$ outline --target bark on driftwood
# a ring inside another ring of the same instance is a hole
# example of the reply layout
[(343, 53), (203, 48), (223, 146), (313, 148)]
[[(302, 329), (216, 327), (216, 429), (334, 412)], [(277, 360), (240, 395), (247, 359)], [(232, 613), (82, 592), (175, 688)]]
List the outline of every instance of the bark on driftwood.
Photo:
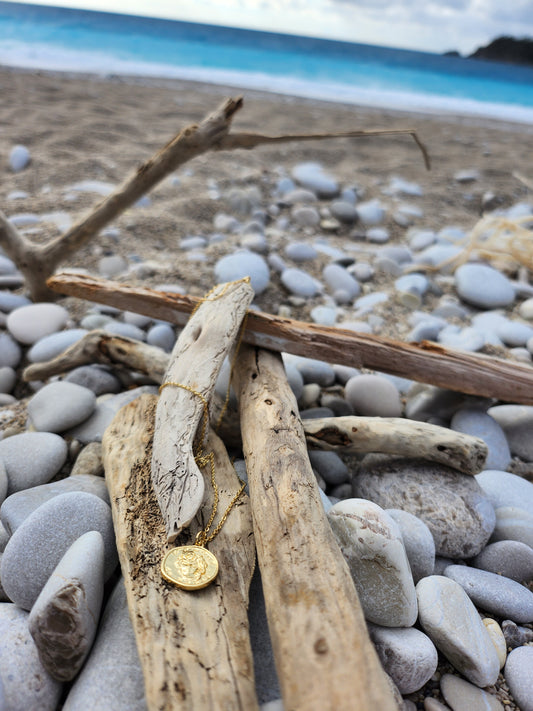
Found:
[[(183, 591), (164, 581), (160, 572), (160, 563), (168, 548), (164, 524), (153, 491), (150, 478), (151, 444), (154, 426), (156, 400), (154, 396), (144, 395), (120, 410), (104, 435), (103, 443), (106, 480), (109, 489), (119, 556), (126, 587), (129, 607), (144, 675), (148, 710), (175, 709), (182, 711), (218, 711), (223, 708), (250, 711), (257, 709), (247, 615), (248, 591), (254, 567), (255, 555), (248, 496), (242, 495), (210, 548), (219, 560), (220, 572), (215, 582), (207, 588), (194, 592)], [(225, 509), (240, 486), (222, 443), (210, 433), (208, 445), (214, 452), (221, 510)], [(192, 522), (186, 544), (194, 541), (194, 534), (205, 526), (212, 504), (212, 492), (208, 485), (205, 507), (197, 520)]]
[(361, 707), (391, 711), (397, 708), (374, 648), (369, 639), (358, 596), (347, 566), (326, 519), (309, 459), (294, 397), (287, 382), (280, 356), (264, 350), (241, 346), (234, 378), (234, 386), (238, 396), (258, 558), (260, 564), (269, 626), (285, 709), (348, 711)]
[(341, 448), (348, 451), (367, 453), (373, 452), (420, 458), (441, 463), (456, 469), (465, 474), (475, 475), (482, 470), (488, 455), (488, 448), (483, 440), (442, 427), (420, 422), (399, 418), (363, 417), (348, 416), (344, 417), (303, 420), (302, 425), (309, 445), (318, 449), (335, 450)]
[[(172, 542), (184, 527), (188, 525), (200, 507), (204, 494), (204, 480), (195, 460), (198, 450), (192, 446), (201, 420), (207, 425), (209, 417), (205, 409), (209, 400), (224, 359), (237, 339), (241, 325), (253, 297), (253, 290), (247, 280), (218, 286), (201, 305), (185, 326), (174, 347), (164, 379), (158, 405), (153, 449), (152, 478), (154, 488), (166, 526), (168, 542)], [(204, 443), (200, 442), (200, 450)]]
[(406, 134), (412, 137), (422, 152), (426, 166), (429, 169), (429, 155), (413, 129), (353, 131), (312, 134), (296, 134), (276, 136), (267, 136), (260, 134), (238, 133), (228, 136), (233, 116), (243, 105), (242, 97), (228, 99), (212, 114), (208, 116), (198, 125), (194, 124), (184, 129), (143, 165), (113, 193), (63, 235), (45, 244), (38, 244), (21, 235), (0, 210), (0, 244), (24, 275), (27, 286), (34, 300), (43, 300), (51, 297), (45, 281), (58, 266), (104, 227), (169, 174), (188, 161), (201, 154), (213, 150), (233, 150), (239, 148), (249, 149), (262, 144), (344, 137), (355, 137)]
[[(366, 367), (465, 393), (489, 397), (513, 403), (533, 405), (533, 367), (516, 362), (447, 348), (426, 340), (420, 344), (406, 343), (373, 335), (297, 321), (259, 312), (251, 311), (248, 316), (243, 337), (243, 342), (280, 352), (285, 352), (361, 368)], [(148, 315), (181, 325), (187, 321), (188, 315), (199, 301), (193, 297), (160, 292), (150, 289), (134, 287), (93, 277), (63, 274), (51, 278), (48, 283), (54, 291)]]

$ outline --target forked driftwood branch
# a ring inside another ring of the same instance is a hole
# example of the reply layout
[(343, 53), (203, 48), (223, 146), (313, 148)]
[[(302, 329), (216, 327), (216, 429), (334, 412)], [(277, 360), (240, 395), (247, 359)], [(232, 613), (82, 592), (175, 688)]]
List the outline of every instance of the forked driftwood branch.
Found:
[[(464, 393), (494, 398), (512, 403), (533, 404), (533, 367), (514, 361), (500, 359), (485, 355), (450, 349), (428, 341), (417, 344), (406, 343), (373, 335), (354, 332), (335, 327), (325, 327), (250, 310), (243, 335), (243, 342), (279, 352), (285, 352), (357, 367), (366, 367)], [(190, 296), (159, 292), (151, 289), (135, 287), (93, 277), (68, 274), (60, 274), (48, 280), (50, 288), (60, 293), (137, 312), (183, 326), (199, 300)]]
[[(160, 563), (168, 548), (164, 523), (153, 492), (150, 476), (151, 448), (154, 427), (156, 400), (154, 396), (144, 395), (120, 410), (104, 435), (103, 444), (106, 481), (109, 489), (118, 551), (128, 597), (128, 604), (144, 675), (147, 706), (149, 710), (178, 709), (185, 711), (218, 711), (223, 708), (250, 711), (257, 709), (247, 613), (249, 587), (255, 563), (255, 554), (249, 501), (246, 495), (241, 496), (219, 534), (209, 546), (219, 560), (220, 570), (216, 581), (207, 588), (192, 593), (173, 586), (161, 578)], [(208, 447), (214, 452), (221, 509), (225, 510), (240, 485), (223, 445), (215, 435), (209, 435)], [(205, 526), (212, 504), (212, 492), (208, 484), (205, 506), (207, 513), (192, 522), (189, 531), (193, 541), (195, 533)]]
[(33, 242), (19, 232), (0, 210), (0, 244), (22, 273), (33, 300), (50, 299), (50, 293), (46, 286), (46, 279), (77, 250), (109, 223), (168, 175), (185, 163), (198, 156), (209, 151), (220, 150), (249, 149), (259, 145), (294, 141), (317, 140), (340, 137), (355, 137), (407, 134), (413, 138), (422, 152), (426, 166), (429, 169), (429, 155), (413, 129), (355, 131), (309, 134), (291, 134), (275, 136), (244, 133), (229, 134), (233, 117), (243, 104), (242, 97), (227, 99), (215, 112), (208, 116), (199, 124), (186, 127), (152, 157), (144, 163), (115, 191), (98, 204), (89, 214), (76, 223), (62, 236), (43, 244)]
[(201, 420), (207, 428), (209, 418), (207, 407), (222, 364), (237, 339), (241, 325), (253, 297), (253, 290), (247, 281), (218, 285), (189, 320), (180, 335), (170, 357), (158, 403), (153, 447), (152, 478), (154, 489), (165, 523), (168, 541), (172, 542), (185, 526), (189, 524), (201, 505), (204, 497), (204, 478), (198, 467), (196, 459), (199, 450), (203, 450), (204, 441), (195, 447), (194, 442)]
[(294, 396), (288, 384), (280, 356), (265, 350), (242, 346), (232, 380), (239, 400), (244, 453), (246, 461), (258, 559), (261, 569), (266, 610), (285, 709), (348, 711), (361, 707), (391, 711), (397, 709), (385, 675), (369, 637), (355, 586), (325, 515), (310, 462)]

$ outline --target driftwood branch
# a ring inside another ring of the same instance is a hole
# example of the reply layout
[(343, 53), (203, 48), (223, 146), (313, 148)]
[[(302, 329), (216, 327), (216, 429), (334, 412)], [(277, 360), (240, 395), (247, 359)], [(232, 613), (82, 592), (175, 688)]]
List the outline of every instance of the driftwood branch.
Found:
[(110, 334), (102, 330), (93, 330), (84, 335), (80, 340), (68, 347), (65, 351), (49, 361), (36, 363), (26, 367), (23, 372), (23, 379), (27, 382), (35, 380), (44, 380), (82, 365), (96, 363), (109, 366), (119, 370), (134, 370), (151, 378), (157, 383), (161, 383), (169, 362), (169, 354), (157, 347), (129, 338)]
[(413, 129), (359, 131), (271, 136), (258, 134), (239, 133), (228, 136), (233, 117), (243, 104), (242, 97), (226, 99), (221, 106), (198, 125), (194, 124), (186, 127), (153, 156), (139, 167), (120, 187), (98, 204), (91, 212), (76, 223), (63, 235), (44, 244), (32, 243), (19, 233), (2, 212), (0, 212), (0, 244), (22, 272), (34, 301), (51, 298), (45, 282), (55, 269), (109, 223), (177, 168), (199, 155), (212, 150), (232, 150), (240, 148), (250, 149), (258, 145), (293, 141), (318, 140), (339, 137), (360, 137), (382, 135), (407, 134), (413, 137), (424, 157), (425, 164), (429, 169), (429, 155)]
[(401, 418), (359, 417), (344, 417), (304, 420), (302, 424), (308, 444), (314, 448), (330, 450), (342, 449), (362, 453), (383, 453), (420, 458), (441, 463), (456, 469), (465, 474), (475, 475), (482, 470), (488, 454), (488, 448), (483, 440), (442, 427)]
[[(209, 401), (222, 365), (236, 339), (254, 293), (249, 283), (242, 281), (218, 286), (191, 317), (178, 338), (163, 380), (163, 388), (158, 402), (152, 464), (152, 481), (166, 527), (168, 541), (173, 541), (183, 528), (188, 525), (199, 509), (204, 495), (204, 480), (196, 461), (198, 449), (193, 446), (198, 427), (203, 418), (206, 425), (209, 417), (204, 407)], [(204, 449), (202, 441), (198, 448)]]
[[(222, 708), (249, 711), (257, 710), (247, 616), (248, 594), (255, 558), (249, 502), (246, 495), (241, 496), (219, 534), (209, 547), (219, 560), (220, 571), (216, 581), (207, 588), (193, 593), (172, 586), (161, 578), (160, 563), (167, 550), (165, 527), (153, 492), (150, 476), (151, 444), (154, 426), (156, 397), (145, 395), (121, 409), (106, 432), (103, 441), (106, 481), (109, 489), (119, 556), (126, 587), (130, 612), (145, 680), (146, 698), (149, 711), (164, 709), (179, 709), (185, 711), (218, 711)], [(210, 435), (208, 445), (214, 453), (221, 508), (225, 509), (240, 485), (222, 444), (216, 436)], [(190, 526), (190, 538), (207, 523), (203, 515)], [(209, 513), (212, 503), (212, 493), (208, 485), (206, 508)]]
[(414, 129), (375, 129), (373, 130), (361, 130), (338, 132), (323, 132), (312, 134), (288, 134), (273, 136), (251, 133), (236, 133), (225, 136), (220, 145), (221, 150), (240, 148), (251, 149), (259, 145), (269, 145), (296, 141), (300, 142), (314, 140), (320, 140), (334, 138), (358, 138), (391, 135), (408, 135), (412, 137), (422, 154), (426, 169), (430, 170), (431, 164), (429, 153)]
[[(516, 362), (452, 349), (427, 341), (417, 344), (406, 343), (369, 334), (359, 333), (335, 327), (326, 327), (253, 311), (248, 314), (243, 342), (279, 352), (285, 352), (361, 368), (366, 367), (465, 393), (494, 398), (512, 403), (533, 404), (533, 367)], [(190, 296), (159, 292), (151, 289), (134, 287), (94, 277), (65, 274), (59, 274), (47, 281), (53, 291), (144, 314), (180, 325), (185, 324), (199, 300)]]
[(309, 459), (294, 396), (288, 384), (280, 357), (268, 351), (243, 346), (240, 351), (233, 382), (239, 400), (244, 450), (247, 468), (258, 559), (261, 569), (269, 627), (285, 708), (292, 709), (346, 711), (361, 707), (391, 711), (397, 708), (373, 646), (369, 639), (358, 596), (347, 566), (326, 519)]

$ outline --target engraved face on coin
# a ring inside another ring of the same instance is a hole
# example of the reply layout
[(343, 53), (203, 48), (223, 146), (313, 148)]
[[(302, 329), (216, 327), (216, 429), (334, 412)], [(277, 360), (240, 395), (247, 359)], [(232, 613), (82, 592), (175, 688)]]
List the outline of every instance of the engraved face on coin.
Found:
[(174, 548), (167, 552), (161, 564), (161, 572), (164, 579), (185, 590), (195, 590), (203, 588), (210, 584), (216, 577), (218, 573), (218, 563), (216, 557), (204, 547), (192, 545)]

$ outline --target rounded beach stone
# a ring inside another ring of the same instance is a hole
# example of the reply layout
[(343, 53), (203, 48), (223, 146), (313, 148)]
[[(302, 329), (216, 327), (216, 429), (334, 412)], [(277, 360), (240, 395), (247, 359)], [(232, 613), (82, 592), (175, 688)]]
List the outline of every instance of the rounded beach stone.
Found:
[(221, 283), (235, 281), (243, 278), (249, 276), (251, 281), (251, 285), (257, 295), (261, 293), (268, 287), (270, 275), (268, 266), (263, 257), (255, 253), (241, 250), (222, 258), (215, 263), (214, 271), (216, 280)]
[(0, 459), (0, 505), (5, 499), (7, 494), (8, 486), (8, 479), (6, 467), (1, 458)]
[(28, 621), (30, 631), (38, 649), (41, 661), (50, 674), (59, 681), (70, 681), (76, 676), (88, 655), (96, 635), (104, 588), (104, 543), (101, 534), (96, 531), (89, 531), (80, 537), (68, 548), (42, 590), (31, 610)]
[(291, 212), (291, 217), (296, 224), (302, 227), (316, 227), (320, 221), (320, 216), (318, 210), (314, 207), (306, 205), (294, 207)]
[(501, 618), (506, 618), (518, 623), (528, 623), (533, 621), (533, 593), (524, 586), (508, 578), (489, 572), (468, 566), (458, 565), (452, 565), (445, 568), (444, 575), (454, 580), (462, 587), (476, 606)]
[(385, 216), (385, 209), (380, 201), (376, 199), (375, 199), (357, 204), (356, 209), (359, 220), (367, 225), (373, 225), (377, 224), (383, 220)]
[(331, 486), (336, 486), (349, 481), (349, 471), (347, 466), (336, 452), (330, 451), (310, 450), (308, 454), (312, 466), (325, 482)]
[(464, 408), (457, 411), (451, 420), (450, 429), (480, 438), (488, 445), (488, 456), (484, 466), (488, 469), (505, 470), (511, 461), (511, 455), (505, 434), (499, 424), (489, 415), (479, 409), (473, 408)]
[(398, 390), (389, 380), (379, 375), (369, 374), (361, 374), (350, 379), (345, 386), (345, 398), (357, 414), (365, 416), (396, 417), (401, 416), (402, 407)]
[(472, 565), (483, 570), (507, 577), (518, 582), (527, 583), (533, 580), (533, 548), (520, 541), (508, 540), (501, 540), (488, 545), (475, 557), (470, 561)]
[(28, 360), (33, 363), (48, 361), (60, 354), (67, 348), (81, 339), (87, 333), (86, 329), (75, 328), (77, 329), (69, 329), (48, 335), (42, 338), (34, 344), (27, 354)]
[(529, 339), (533, 337), (533, 327), (525, 324), (508, 320), (496, 327), (496, 333), (501, 340), (509, 347), (525, 346)]
[(312, 162), (305, 162), (296, 165), (291, 172), (292, 177), (298, 184), (317, 195), (319, 198), (328, 199), (336, 197), (339, 193), (339, 187), (335, 178), (325, 172), (323, 167), (320, 163)]
[(97, 496), (84, 492), (69, 492), (54, 497), (44, 503), (28, 517), (12, 536), (2, 556), (1, 579), (6, 593), (13, 602), (24, 609), (30, 610), (45, 584), (67, 549), (75, 540), (88, 531), (95, 530), (101, 532), (105, 546), (105, 579), (110, 576), (117, 564), (117, 555), (110, 507)]
[(499, 405), (490, 408), (487, 412), (491, 416), (500, 424), (506, 436), (512, 454), (528, 462), (533, 462), (533, 438), (530, 436), (533, 428), (533, 406), (517, 405)]
[(176, 341), (176, 336), (173, 328), (168, 324), (156, 324), (147, 331), (146, 342), (150, 345), (157, 346), (167, 352), (171, 352)]
[(481, 309), (491, 309), (509, 306), (515, 301), (515, 290), (509, 279), (499, 271), (489, 266), (481, 264), (471, 264), (467, 263), (460, 266), (455, 272), (455, 286), (461, 299)]
[(435, 645), (458, 671), (474, 684), (481, 688), (495, 683), (499, 673), (499, 662), (497, 652), (485, 627), (475, 607), (461, 586), (450, 578), (433, 575), (420, 580), (416, 587), (420, 624)]
[(11, 312), (7, 319), (7, 328), (11, 335), (20, 343), (27, 345), (32, 345), (44, 337), (61, 330), (67, 323), (69, 316), (68, 311), (59, 304), (43, 302), (20, 307)]
[(513, 540), (521, 542), (533, 548), (533, 515), (524, 509), (511, 506), (503, 506), (495, 509), (496, 522), (491, 541)]
[(365, 457), (353, 482), (353, 495), (372, 500), (384, 508), (399, 508), (409, 512), (424, 521), (432, 533), (437, 555), (460, 559), (474, 556), (484, 548), (495, 527), (495, 515), (493, 507), (473, 477), (466, 476), (445, 465), (415, 459), (374, 456)]
[(104, 476), (104, 468), (103, 461), (102, 446), (100, 442), (92, 442), (82, 448), (77, 457), (71, 470), (71, 476), (95, 475), (98, 479)]
[(374, 623), (388, 627), (408, 627), (413, 625), (417, 617), (417, 607), (415, 590), (409, 564), (398, 526), (390, 516), (378, 506), (372, 502), (360, 499), (347, 499), (334, 505), (327, 514), (328, 519), (349, 567), (358, 591), (365, 618)]
[(126, 259), (120, 255), (113, 255), (105, 256), (100, 259), (98, 263), (98, 270), (100, 275), (109, 278), (116, 276), (126, 271), (128, 267), (128, 263)]
[(507, 647), (505, 637), (501, 628), (497, 621), (491, 618), (483, 618), (483, 622), (496, 649), (500, 665), (501, 670), (505, 664), (507, 655)]
[(516, 702), (522, 711), (533, 711), (533, 647), (529, 646), (525, 646), (514, 649), (508, 656), (504, 671), (505, 679)]
[(305, 297), (313, 297), (322, 292), (322, 286), (317, 280), (308, 273), (303, 270), (296, 268), (286, 268), (281, 275), (281, 282), (289, 292), (295, 295)]
[(355, 207), (355, 202), (348, 202), (344, 200), (339, 200), (331, 203), (330, 208), (331, 213), (334, 218), (345, 224), (352, 224), (357, 221), (358, 217), (357, 211)]
[(25, 145), (17, 144), (11, 148), (9, 155), (9, 164), (12, 171), (16, 173), (25, 169), (31, 163), (31, 157), (29, 149)]
[(311, 245), (305, 242), (290, 242), (286, 247), (284, 251), (286, 257), (295, 261), (306, 261), (315, 259), (318, 255), (317, 250)]
[(7, 367), (16, 368), (21, 360), (22, 352), (18, 344), (8, 333), (0, 332), (0, 367)]
[(51, 677), (42, 664), (37, 649), (28, 629), (28, 613), (11, 603), (0, 603), (0, 634), (2, 641), (0, 648), (0, 677), (4, 704), (1, 708), (7, 711), (56, 711), (63, 686)]
[(105, 608), (98, 635), (91, 653), (79, 675), (73, 685), (64, 704), (62, 711), (128, 711), (146, 711), (143, 674), (138, 655), (134, 632), (130, 620), (124, 585), (122, 577), (115, 587)]
[(441, 677), (440, 686), (443, 695), (446, 701), (453, 711), (463, 711), (467, 709), (470, 711), (503, 711), (504, 708), (498, 699), (494, 695), (487, 692), (453, 674), (445, 674)]
[(66, 461), (67, 453), (67, 445), (63, 438), (55, 434), (46, 432), (25, 432), (0, 440), (0, 458), (3, 462), (8, 476), (8, 496), (13, 493), (48, 482), (61, 468)]
[(106, 333), (123, 337), (129, 338), (143, 342), (145, 340), (146, 336), (145, 332), (140, 328), (132, 324), (126, 323), (113, 319), (109, 319), (102, 327)]
[(505, 639), (506, 645), (512, 649), (522, 646), (530, 642), (533, 642), (533, 630), (525, 627), (519, 626), (511, 620), (503, 620), (502, 625), (502, 631)]
[(495, 508), (506, 506), (517, 507), (533, 513), (533, 484), (520, 476), (501, 470), (486, 469), (475, 476), (476, 480), (483, 490), (485, 494)]
[(0, 508), (0, 520), (10, 534), (14, 533), (19, 527), (37, 508), (50, 499), (61, 494), (76, 491), (82, 491), (96, 495), (104, 501), (109, 504), (109, 494), (105, 481), (102, 477), (85, 474), (74, 476), (69, 476), (61, 480), (29, 488), (12, 494), (4, 502)]
[(81, 386), (90, 390), (97, 396), (106, 393), (118, 393), (123, 389), (120, 380), (106, 368), (98, 365), (85, 365), (74, 369), (65, 377), (64, 382), (72, 383)]
[(436, 648), (427, 635), (414, 628), (402, 628), (392, 629), (368, 623), (368, 631), (384, 669), (397, 686), (401, 694), (410, 694), (420, 689), (432, 676), (436, 670), (438, 662), (438, 654)]
[(435, 545), (433, 537), (427, 525), (420, 519), (409, 512), (398, 509), (387, 509), (386, 511), (396, 522), (400, 529), (404, 545), (409, 562), (413, 578), (415, 584), (421, 579), (433, 573), (435, 565)]
[(331, 365), (325, 362), (320, 360), (302, 357), (293, 357), (288, 360), (289, 363), (294, 364), (303, 377), (304, 383), (315, 383), (322, 387), (330, 387), (335, 381), (335, 373)]
[(360, 294), (361, 288), (356, 279), (343, 267), (337, 264), (328, 264), (323, 271), (323, 277), (329, 288), (334, 292), (341, 290), (346, 292), (351, 300)]
[(46, 385), (35, 394), (28, 403), (28, 415), (33, 425), (36, 430), (56, 433), (63, 432), (85, 421), (94, 411), (96, 404), (95, 394), (89, 389), (73, 383), (58, 381)]
[(16, 373), (14, 369), (8, 366), (0, 366), (0, 393), (6, 394), (11, 392), (13, 388), (16, 383), (17, 378)]

